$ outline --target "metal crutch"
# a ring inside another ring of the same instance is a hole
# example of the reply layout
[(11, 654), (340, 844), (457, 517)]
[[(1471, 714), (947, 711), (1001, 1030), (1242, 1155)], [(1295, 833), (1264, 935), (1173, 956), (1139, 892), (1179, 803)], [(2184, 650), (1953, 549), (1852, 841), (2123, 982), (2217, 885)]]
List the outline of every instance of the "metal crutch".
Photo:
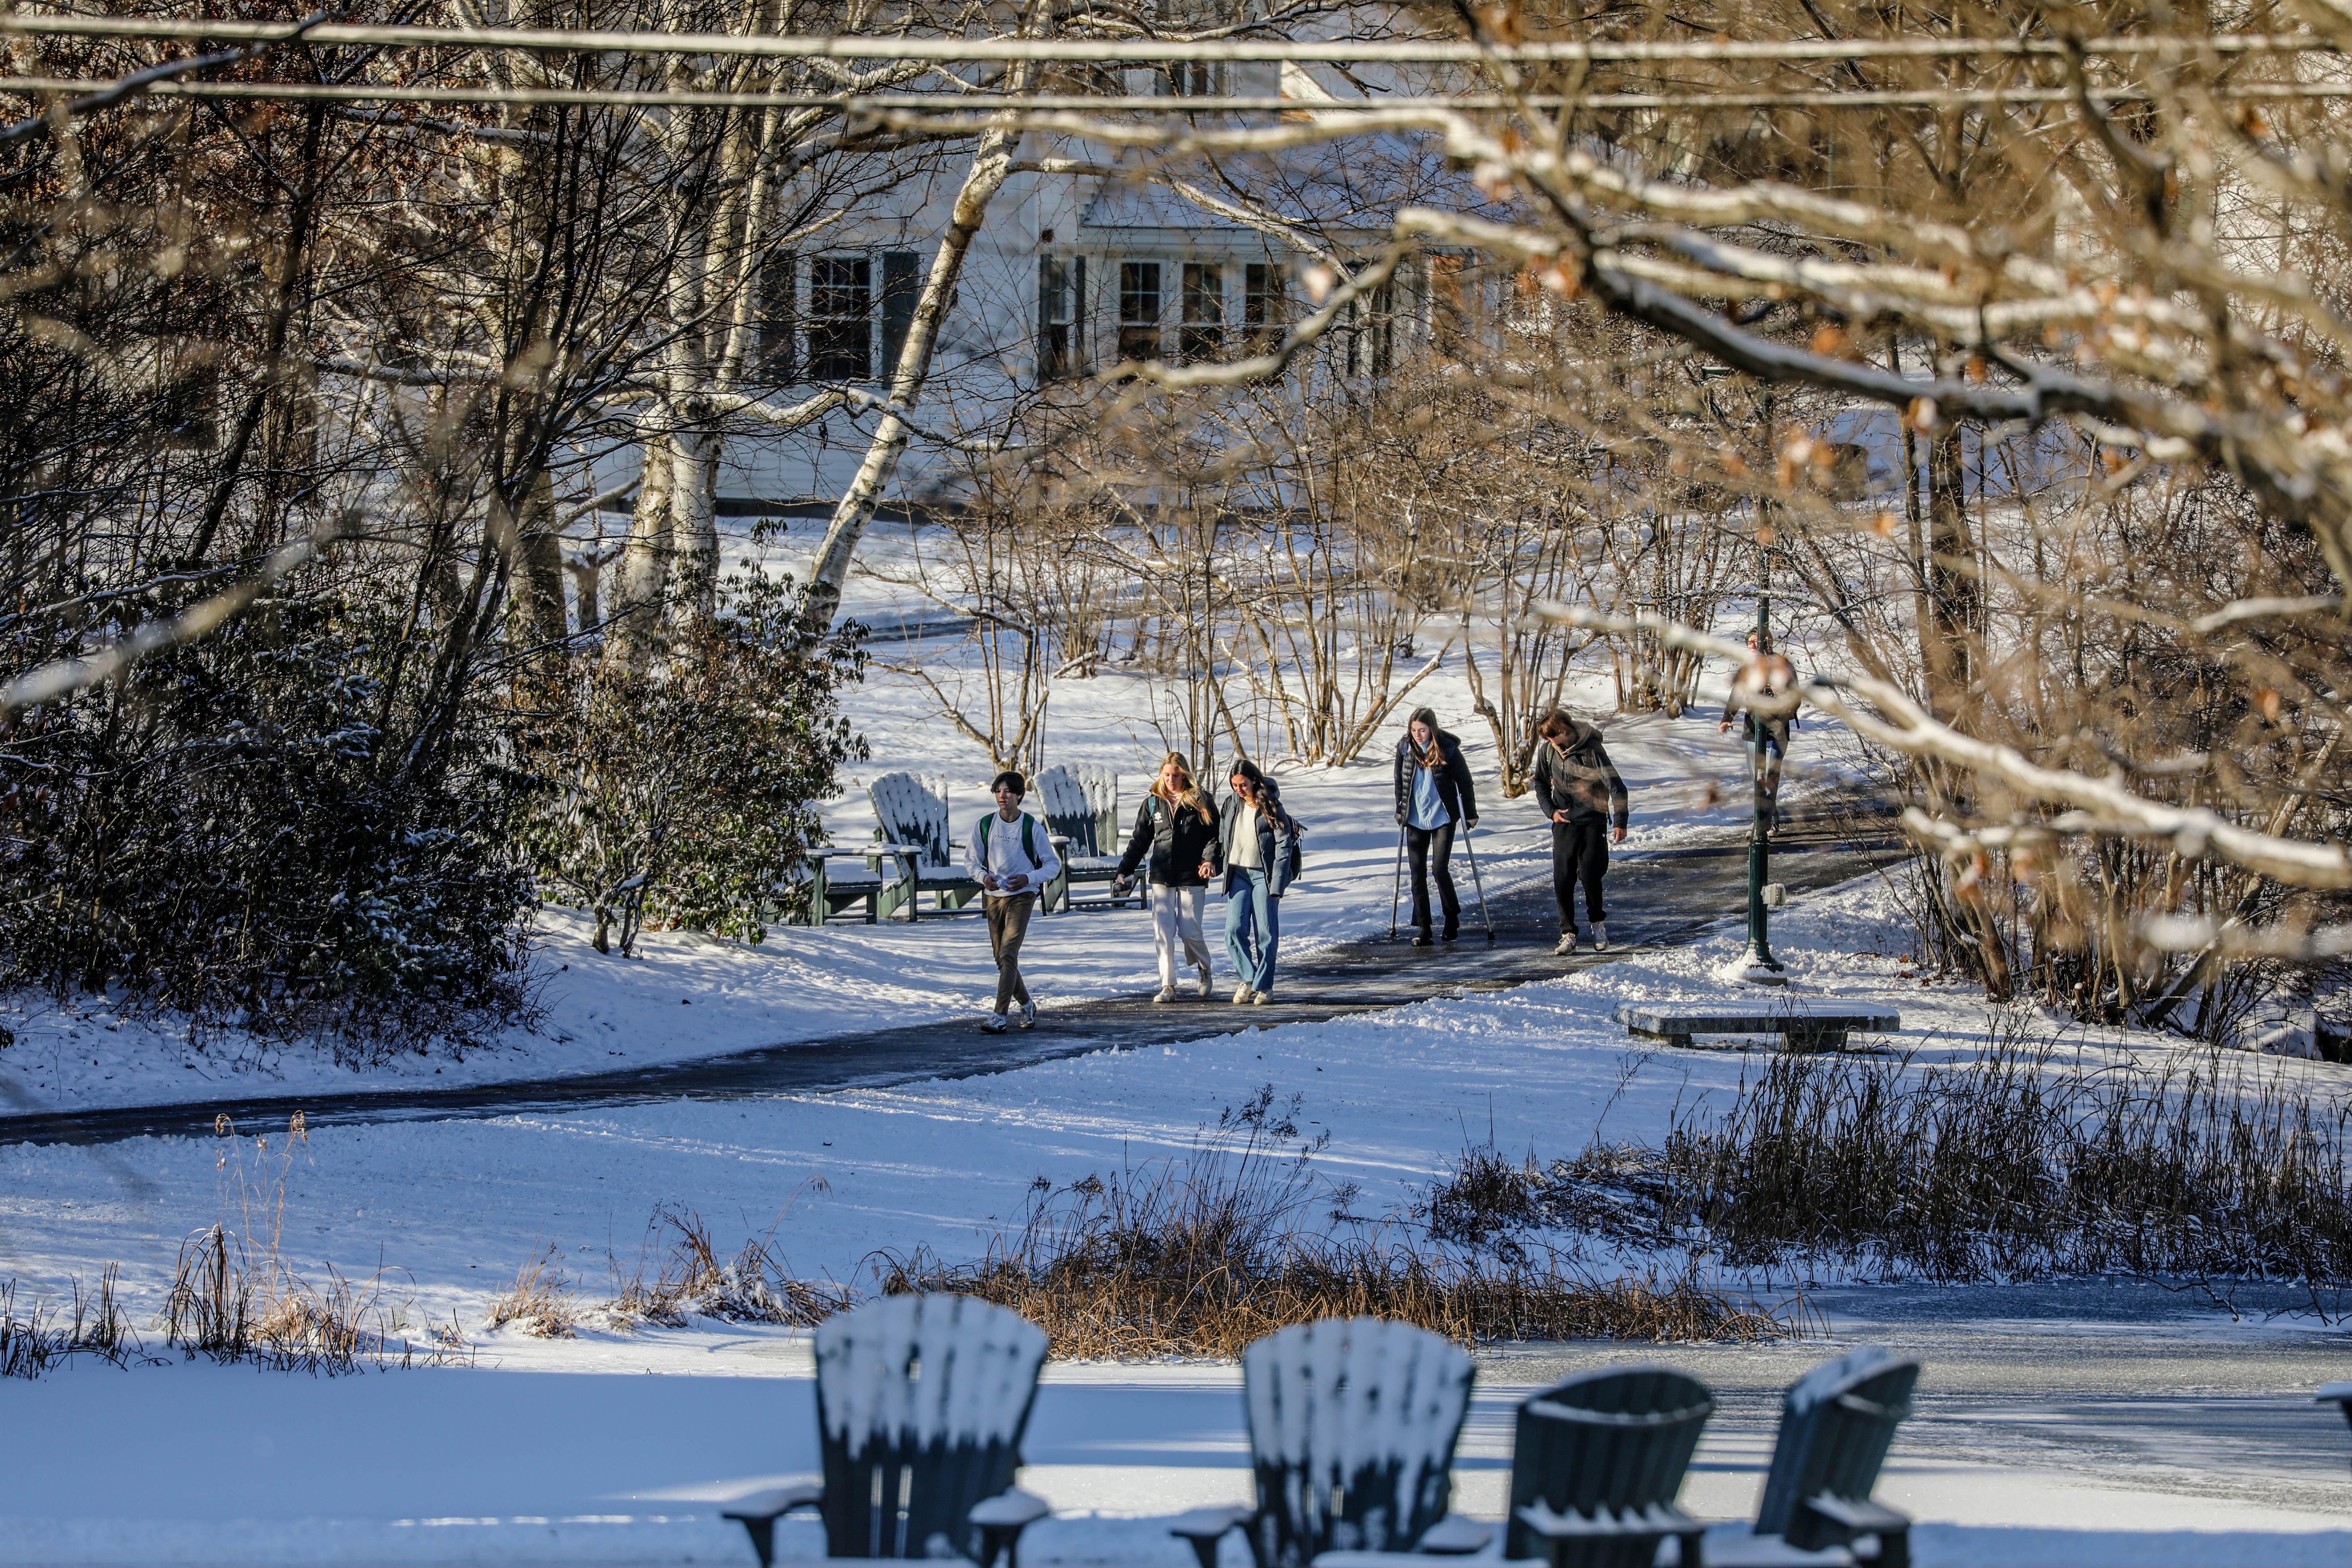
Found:
[(1496, 942), (1496, 935), (1487, 909), (1471, 838), (1472, 829), (1465, 825), (1463, 830), (1463, 842), (1472, 872), (1475, 889), (1477, 893), (1482, 921), (1485, 926), (1490, 945)]
[(1392, 883), (1391, 918), (1390, 938), (1392, 942), (1397, 934), (1397, 916), (1401, 889), (1402, 868), (1404, 848), (1404, 826), (1401, 818), (1398, 828), (1396, 864)]

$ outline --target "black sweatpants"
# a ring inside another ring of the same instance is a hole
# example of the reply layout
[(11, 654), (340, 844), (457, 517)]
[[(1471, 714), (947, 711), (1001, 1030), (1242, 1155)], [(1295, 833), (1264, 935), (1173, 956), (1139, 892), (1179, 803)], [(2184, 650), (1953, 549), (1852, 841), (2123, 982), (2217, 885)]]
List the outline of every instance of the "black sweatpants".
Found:
[(1605, 819), (1551, 824), (1554, 887), (1562, 932), (1574, 930), (1574, 890), (1580, 880), (1583, 886), (1587, 921), (1599, 922), (1606, 920), (1602, 888), (1607, 867), (1610, 825)]
[(1405, 837), (1411, 869), (1412, 892), (1411, 923), (1425, 932), (1432, 925), (1428, 884), (1430, 863), (1433, 859), (1440, 906), (1449, 925), (1458, 922), (1460, 906), (1456, 889), (1450, 873), (1450, 855), (1455, 826), (1449, 822), (1431, 830), (1407, 825)]

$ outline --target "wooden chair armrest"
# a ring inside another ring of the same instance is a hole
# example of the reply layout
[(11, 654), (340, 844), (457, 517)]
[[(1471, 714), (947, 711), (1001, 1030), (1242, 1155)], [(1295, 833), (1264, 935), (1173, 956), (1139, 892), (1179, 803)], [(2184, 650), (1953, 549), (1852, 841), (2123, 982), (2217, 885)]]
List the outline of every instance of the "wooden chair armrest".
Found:
[(720, 1517), (742, 1522), (761, 1568), (772, 1568), (775, 1520), (793, 1509), (821, 1505), (824, 1489), (820, 1479), (807, 1478), (735, 1499), (720, 1510)]
[(1012, 1528), (1024, 1527), (1050, 1513), (1052, 1508), (1043, 1498), (1015, 1488), (976, 1503), (967, 1516), (972, 1524), (990, 1528)]
[(1843, 1546), (1810, 1551), (1790, 1546), (1779, 1535), (1757, 1535), (1746, 1521), (1734, 1521), (1709, 1526), (1701, 1539), (1698, 1564), (1682, 1563), (1681, 1568), (1853, 1568), (1854, 1555)]
[(1248, 1507), (1232, 1506), (1197, 1509), (1177, 1516), (1170, 1521), (1171, 1534), (1192, 1540), (1215, 1540), (1232, 1529), (1248, 1524), (1255, 1518), (1255, 1510)]
[(1201, 1568), (1215, 1568), (1219, 1542), (1225, 1533), (1235, 1527), (1247, 1525), (1256, 1518), (1255, 1509), (1244, 1507), (1220, 1507), (1192, 1510), (1171, 1520), (1171, 1533), (1190, 1542)]
[(1591, 1517), (1573, 1510), (1557, 1514), (1540, 1500), (1517, 1509), (1516, 1517), (1546, 1541), (1613, 1539), (1631, 1537), (1695, 1534), (1703, 1529), (1701, 1522), (1670, 1505), (1654, 1503), (1643, 1510), (1612, 1510), (1603, 1506)]
[(797, 1508), (815, 1506), (822, 1501), (824, 1488), (820, 1480), (811, 1478), (789, 1482), (782, 1486), (748, 1494), (731, 1500), (720, 1510), (721, 1517), (739, 1521), (775, 1519)]
[(1803, 1506), (1843, 1529), (1858, 1533), (1889, 1533), (1907, 1531), (1910, 1521), (1909, 1516), (1867, 1500), (1846, 1500), (1825, 1493), (1806, 1500)]
[(1494, 1533), (1492, 1526), (1450, 1511), (1423, 1534), (1417, 1545), (1418, 1552), (1435, 1555), (1466, 1555), (1477, 1552), (1487, 1544)]

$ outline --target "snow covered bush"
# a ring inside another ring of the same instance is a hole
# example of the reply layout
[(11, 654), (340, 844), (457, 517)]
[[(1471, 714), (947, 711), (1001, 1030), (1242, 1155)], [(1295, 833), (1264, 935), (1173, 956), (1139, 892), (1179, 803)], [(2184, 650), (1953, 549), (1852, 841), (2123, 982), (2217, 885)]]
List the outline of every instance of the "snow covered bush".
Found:
[(810, 847), (822, 840), (817, 803), (835, 793), (837, 767), (866, 752), (839, 711), (838, 688), (862, 672), (861, 629), (849, 623), (812, 647), (795, 631), (800, 600), (790, 581), (749, 564), (720, 585), (719, 613), (686, 619), (643, 672), (618, 659), (574, 659), (548, 711), (530, 721), (525, 747), (538, 788), (521, 837), (547, 887), (592, 912), (598, 952), (629, 952), (644, 926), (694, 928), (757, 943), (772, 921), (800, 912), (806, 896), (797, 877)]
[(435, 647), (394, 617), (316, 591), (276, 598), (204, 641), (155, 655), (116, 680), (17, 716), (0, 752), (0, 979), (55, 992), (120, 990), (210, 1024), (239, 1023), (271, 1036), (327, 1032), (365, 1055), (394, 1039), (467, 1030), (479, 1015), (508, 1016), (525, 1007), (519, 914), (528, 884), (507, 847), (517, 790), (495, 758), (491, 711), (477, 703), (437, 713), (416, 700)]

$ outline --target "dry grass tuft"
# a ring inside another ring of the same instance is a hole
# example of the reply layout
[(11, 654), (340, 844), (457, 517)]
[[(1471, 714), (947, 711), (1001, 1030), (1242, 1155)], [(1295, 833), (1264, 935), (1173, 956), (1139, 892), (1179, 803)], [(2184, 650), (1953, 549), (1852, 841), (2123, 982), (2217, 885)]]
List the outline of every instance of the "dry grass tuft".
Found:
[(1075, 1359), (1238, 1355), (1250, 1342), (1286, 1325), (1334, 1316), (1374, 1315), (1416, 1324), (1466, 1344), (1517, 1340), (1764, 1341), (1804, 1332), (1802, 1307), (1771, 1309), (1705, 1287), (1694, 1271), (1602, 1279), (1552, 1248), (1533, 1251), (1517, 1243), (1492, 1250), (1433, 1247), (1398, 1227), (1319, 1215), (1308, 1163), (1318, 1144), (1283, 1157), (1272, 1146), (1296, 1131), (1267, 1089), (1235, 1114), (1188, 1157), (1057, 1189), (1039, 1184), (1021, 1231), (995, 1238), (980, 1261), (948, 1266), (928, 1252), (882, 1256), (877, 1271), (884, 1292), (945, 1289), (971, 1293), (1016, 1310), (1048, 1331), (1054, 1356)]
[[(722, 1257), (698, 1212), (666, 1205), (656, 1210), (649, 1227), (649, 1239), (634, 1272), (625, 1279), (609, 1310), (618, 1319), (679, 1327), (696, 1314), (723, 1321), (811, 1327), (856, 1301), (856, 1293), (845, 1287), (795, 1279), (772, 1251), (773, 1237), (748, 1239), (733, 1257)], [(820, 1177), (801, 1190), (827, 1191)], [(649, 1280), (646, 1274), (649, 1258), (659, 1259)], [(658, 1247), (663, 1236), (673, 1237), (666, 1250)]]
[(510, 1323), (530, 1337), (572, 1339), (576, 1333), (580, 1311), (572, 1279), (558, 1266), (559, 1247), (552, 1244), (520, 1268), (509, 1289), (492, 1301), (484, 1326), (494, 1331)]
[(278, 1369), (335, 1373), (357, 1370), (362, 1365), (442, 1364), (465, 1358), (466, 1347), (454, 1324), (428, 1330), (422, 1345), (408, 1339), (404, 1312), (383, 1292), (383, 1271), (358, 1284), (329, 1267), (324, 1286), (315, 1288), (289, 1267), (281, 1251), (288, 1180), (299, 1150), (307, 1146), (306, 1118), (296, 1112), (274, 1161), (267, 1134), (253, 1139), (254, 1165), (248, 1170), (244, 1142), (225, 1114), (215, 1120), (215, 1132), (226, 1141), (216, 1161), (224, 1208), (236, 1210), (237, 1226), (221, 1220), (183, 1242), (160, 1324), (167, 1344), (221, 1362), (247, 1362)]

